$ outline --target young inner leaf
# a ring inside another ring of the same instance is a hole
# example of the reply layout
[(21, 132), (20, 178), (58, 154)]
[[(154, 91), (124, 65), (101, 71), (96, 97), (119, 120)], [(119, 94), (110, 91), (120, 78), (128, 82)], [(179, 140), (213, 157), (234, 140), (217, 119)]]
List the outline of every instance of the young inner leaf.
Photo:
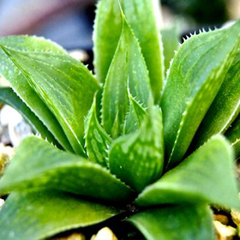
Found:
[(102, 105), (103, 107), (102, 115), (103, 121), (103, 125), (107, 133), (111, 134), (113, 138), (115, 138), (122, 134), (124, 121), (129, 108), (128, 88), (130, 93), (143, 107), (147, 107), (152, 100), (149, 76), (139, 45), (123, 15), (123, 28), (120, 40), (116, 52), (109, 70), (104, 88)]
[(108, 153), (109, 147), (112, 141), (112, 140), (105, 131), (99, 123), (97, 118), (96, 109), (96, 99), (95, 97), (93, 104), (85, 121), (85, 142), (87, 153), (89, 157), (89, 160), (97, 163), (105, 167), (108, 167)]
[(123, 136), (115, 140), (112, 145), (110, 149), (109, 155), (110, 171), (122, 180), (139, 192), (149, 184), (157, 180), (161, 175), (163, 167), (164, 162), (163, 149), (163, 142), (162, 115), (160, 110), (157, 106), (153, 108), (150, 108), (139, 130), (131, 134)]

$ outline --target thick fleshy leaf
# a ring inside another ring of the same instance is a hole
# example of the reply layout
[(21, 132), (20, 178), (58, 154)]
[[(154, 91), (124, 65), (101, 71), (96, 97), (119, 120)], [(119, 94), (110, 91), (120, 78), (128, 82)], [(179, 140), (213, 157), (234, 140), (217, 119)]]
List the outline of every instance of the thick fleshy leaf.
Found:
[(137, 204), (143, 206), (173, 203), (203, 202), (220, 205), (229, 208), (236, 208), (240, 209), (240, 201), (238, 197), (238, 190), (234, 175), (234, 159), (231, 146), (225, 139), (225, 138), (219, 135), (214, 137), (196, 151), (176, 167), (168, 172), (157, 182), (149, 186), (141, 193), (136, 201)]
[(169, 163), (168, 167), (172, 167), (181, 161), (189, 146), (201, 122), (219, 90), (227, 72), (235, 56), (240, 43), (240, 20), (235, 24), (229, 28), (206, 33), (206, 32), (200, 34), (192, 37), (183, 44), (179, 49), (173, 60), (163, 95), (161, 103), (163, 114), (164, 136), (166, 149), (166, 153)]
[(240, 157), (240, 114), (230, 127), (225, 134), (225, 135), (231, 143), (232, 147), (234, 148), (235, 154), (235, 155), (237, 158)]
[[(43, 100), (58, 120), (64, 131), (75, 152), (84, 156), (83, 144), (84, 128), (84, 118), (87, 114), (91, 106), (95, 92), (100, 88), (97, 82), (85, 66), (62, 51), (60, 55), (57, 51), (50, 51), (46, 54), (45, 52), (41, 53), (41, 49), (42, 45), (38, 46), (38, 39), (35, 42), (37, 52), (33, 52), (31, 49), (20, 50), (17, 48), (13, 48), (7, 44), (0, 42), (2, 43), (1, 48), (19, 71), (25, 76), (29, 84)], [(45, 45), (55, 45), (45, 40)]]
[(139, 130), (131, 134), (123, 136), (117, 139), (112, 145), (110, 149), (109, 154), (110, 171), (122, 180), (139, 192), (149, 184), (157, 180), (161, 175), (163, 167), (164, 161), (164, 157), (162, 120), (162, 114), (158, 106), (154, 108), (150, 108)]
[(163, 47), (164, 59), (165, 71), (167, 71), (169, 69), (171, 60), (172, 60), (175, 54), (175, 52), (179, 47), (180, 36), (179, 36), (178, 32), (178, 28), (177, 24), (176, 24), (172, 26), (161, 30), (161, 32)]
[(94, 42), (94, 62), (97, 79), (101, 82), (105, 82), (106, 77), (111, 63), (118, 44), (119, 40), (122, 30), (122, 20), (121, 16), (120, 9), (118, 2), (114, 0), (102, 0), (98, 2), (95, 23), (93, 36)]
[(0, 102), (9, 105), (17, 110), (25, 118), (35, 131), (39, 133), (40, 134), (42, 138), (46, 139), (51, 143), (58, 145), (58, 144), (54, 137), (43, 124), (39, 119), (27, 106), (14, 92), (11, 88), (5, 87), (7, 88), (0, 88)]
[(39, 192), (17, 193), (10, 194), (5, 203), (0, 215), (0, 239), (9, 240), (35, 240), (44, 239), (60, 232), (81, 227), (85, 227), (91, 225), (101, 222), (118, 214), (122, 211), (111, 207), (80, 199), (75, 196), (66, 193), (54, 191), (41, 191)]
[(212, 214), (210, 208), (206, 205), (193, 205), (189, 204), (187, 205), (181, 205), (148, 210), (138, 213), (130, 217), (129, 221), (133, 223), (142, 233), (146, 238), (148, 240), (154, 240), (158, 239), (165, 240), (203, 240), (203, 239), (214, 240), (214, 232)]
[[(10, 83), (15, 92), (38, 117), (54, 136), (58, 141), (65, 149), (69, 151), (73, 151), (71, 146), (59, 123), (56, 118), (51, 112), (44, 102), (40, 98), (36, 93), (30, 86), (25, 75), (15, 64), (10, 58), (4, 50), (0, 46), (0, 74), (6, 78)], [(23, 36), (16, 36), (12, 37), (6, 37), (0, 38), (0, 44), (5, 44), (3, 45), (23, 52), (30, 51), (34, 54), (42, 54), (49, 58), (52, 54), (59, 55), (66, 54), (62, 49), (47, 41), (40, 38)]]
[(103, 108), (102, 115), (104, 129), (115, 138), (121, 134), (123, 130), (123, 124), (129, 107), (128, 88), (131, 95), (145, 107), (147, 107), (149, 103), (152, 99), (148, 72), (137, 41), (127, 23), (125, 19), (123, 15), (123, 28), (120, 40), (106, 79), (103, 95), (103, 102), (102, 104)]
[(109, 147), (112, 141), (112, 140), (108, 135), (103, 128), (99, 123), (96, 112), (96, 99), (95, 97), (93, 104), (85, 121), (85, 142), (87, 154), (88, 156), (90, 161), (97, 163), (105, 167), (108, 167), (108, 153)]
[(115, 177), (107, 170), (99, 165), (91, 162), (79, 156), (64, 152), (56, 148), (43, 140), (33, 137), (29, 137), (20, 144), (11, 162), (0, 181), (0, 195), (14, 191), (26, 190), (38, 188), (50, 188), (60, 190), (103, 200), (119, 202), (128, 200), (131, 194), (131, 190)]
[(199, 146), (209, 139), (212, 135), (219, 133), (224, 133), (236, 118), (240, 111), (240, 49), (237, 55), (234, 60), (219, 91), (216, 97), (199, 128), (195, 137), (195, 145)]
[(145, 116), (146, 116), (146, 112), (144, 108), (129, 94), (129, 98), (130, 104), (129, 111), (126, 116), (126, 118), (124, 122), (124, 127), (123, 131), (124, 135), (127, 134), (131, 133), (135, 131), (140, 128), (141, 125)]
[(163, 84), (164, 74), (164, 64), (162, 54), (161, 37), (160, 39), (159, 27), (157, 23), (159, 16), (158, 17), (159, 11), (159, 6), (157, 0), (141, 0), (143, 1), (135, 0), (130, 1), (128, 0), (119, 0), (122, 4), (124, 13), (128, 22), (129, 22), (131, 28), (139, 41), (146, 64), (149, 71), (150, 79), (153, 93), (155, 101), (157, 102), (159, 101), (162, 88)]
[[(154, 94), (155, 100), (159, 100), (162, 87), (164, 70), (163, 69), (163, 65), (160, 36), (157, 24), (157, 14), (155, 14), (158, 8), (159, 7), (154, 4), (158, 2), (154, 0), (145, 0), (141, 1), (135, 0), (120, 0), (123, 11), (130, 26), (139, 41), (142, 51), (145, 60), (149, 71), (152, 89)], [(97, 15), (95, 25), (95, 33), (94, 35), (95, 47), (94, 51), (95, 55), (95, 66), (98, 79), (103, 82), (105, 81), (111, 61), (112, 60), (120, 37), (122, 25), (121, 22), (121, 11), (119, 5), (119, 1), (113, 0), (101, 0), (98, 6)]]

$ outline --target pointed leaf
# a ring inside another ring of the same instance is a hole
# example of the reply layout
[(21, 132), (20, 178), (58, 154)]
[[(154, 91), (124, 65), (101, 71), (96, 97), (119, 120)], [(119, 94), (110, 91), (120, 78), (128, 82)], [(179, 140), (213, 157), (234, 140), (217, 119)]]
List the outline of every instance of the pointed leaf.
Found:
[(234, 149), (236, 158), (240, 157), (240, 114), (230, 127), (225, 134), (225, 135), (231, 143), (231, 145)]
[(161, 32), (163, 47), (164, 59), (165, 71), (167, 71), (169, 69), (171, 60), (172, 60), (175, 54), (175, 52), (179, 47), (180, 37), (178, 33), (178, 24), (176, 24), (172, 26), (161, 30)]
[(140, 128), (141, 124), (142, 123), (145, 116), (146, 116), (146, 112), (142, 106), (129, 94), (129, 98), (130, 104), (129, 111), (126, 117), (124, 124), (124, 130), (123, 128), (124, 135), (127, 134), (131, 133), (135, 131)]
[(227, 71), (232, 62), (240, 43), (240, 21), (227, 29), (217, 30), (212, 32), (204, 33), (192, 37), (183, 44), (179, 49), (173, 60), (168, 77), (161, 104), (163, 113), (164, 136), (167, 156), (169, 159), (169, 168), (174, 166), (181, 161), (189, 146), (197, 129), (219, 90), (225, 77)]
[(130, 217), (129, 221), (133, 223), (142, 233), (146, 238), (148, 240), (154, 240), (156, 239), (167, 240), (204, 240), (202, 239), (215, 240), (214, 233), (212, 214), (208, 206), (206, 205), (191, 205), (181, 205), (148, 210), (138, 213)]
[(125, 201), (131, 196), (131, 190), (107, 171), (106, 169), (83, 158), (82, 157), (61, 151), (42, 140), (35, 137), (30, 137), (22, 141), (17, 150), (15, 155), (0, 181), (0, 195), (14, 191), (26, 190), (38, 188), (50, 188), (64, 191), (109, 201), (114, 201), (118, 202)]
[[(151, 84), (154, 95), (156, 101), (158, 101), (161, 93), (163, 80), (163, 74), (164, 74), (160, 40), (160, 35), (158, 29), (156, 12), (159, 7), (154, 4), (158, 1), (148, 0), (141, 1), (135, 0), (120, 0), (126, 18), (131, 28), (138, 39), (142, 50), (143, 55), (147, 65), (150, 75)], [(98, 79), (103, 82), (105, 81), (111, 61), (117, 47), (121, 32), (121, 14), (118, 1), (114, 0), (103, 0), (99, 2), (95, 26), (95, 30), (94, 37), (95, 47), (94, 51), (95, 55), (95, 66)]]
[(136, 201), (137, 204), (143, 206), (163, 204), (174, 203), (204, 202), (219, 205), (230, 208), (240, 208), (240, 201), (238, 197), (238, 190), (234, 175), (233, 168), (234, 159), (232, 149), (227, 141), (220, 135), (214, 137), (196, 151), (176, 167), (168, 172), (157, 182), (149, 186), (141, 193)]
[(216, 97), (199, 128), (195, 137), (195, 142), (196, 146), (200, 146), (202, 144), (207, 140), (213, 135), (219, 133), (224, 133), (235, 119), (240, 111), (240, 49), (237, 55), (234, 60), (219, 91)]
[(109, 147), (112, 141), (112, 140), (105, 131), (99, 123), (97, 118), (96, 109), (96, 99), (95, 97), (93, 104), (85, 121), (85, 141), (87, 153), (88, 156), (90, 161), (97, 163), (105, 167), (108, 167), (109, 163), (108, 162), (108, 153)]
[(122, 211), (111, 207), (83, 200), (66, 193), (54, 191), (41, 191), (39, 192), (17, 193), (13, 193), (8, 197), (0, 214), (0, 239), (9, 240), (25, 240), (29, 239), (34, 240), (44, 239), (61, 232), (81, 227), (85, 227), (91, 225), (101, 222), (118, 214)]
[[(71, 146), (64, 133), (60, 125), (55, 116), (54, 116), (46, 105), (29, 85), (25, 75), (12, 61), (4, 50), (0, 46), (0, 73), (10, 82), (12, 87), (16, 93), (26, 105), (30, 108), (49, 130), (64, 148), (69, 151), (73, 151)], [(23, 52), (27, 51), (31, 51), (35, 54), (38, 54), (38, 52), (34, 52), (37, 46), (42, 48), (37, 50), (48, 57), (53, 53), (62, 54), (63, 50), (56, 46), (52, 44), (46, 44), (46, 41), (39, 38), (32, 37), (18, 36), (13, 37), (6, 37), (0, 38), (0, 43), (15, 49)], [(34, 44), (35, 48), (33, 49)]]
[(118, 177), (136, 190), (140, 191), (149, 184), (157, 180), (161, 175), (163, 167), (163, 163), (164, 159), (163, 152), (162, 114), (161, 113), (160, 108), (156, 107), (149, 110), (149, 113), (144, 120), (141, 127), (137, 132), (118, 138), (112, 145), (110, 149), (109, 156), (110, 170)]
[(97, 79), (101, 82), (105, 82), (106, 77), (111, 63), (118, 44), (119, 40), (122, 30), (122, 20), (119, 6), (117, 1), (113, 0), (102, 0), (98, 2), (95, 23), (93, 36), (94, 44), (94, 62)]
[[(33, 52), (27, 49), (21, 52), (19, 49), (14, 49), (5, 44), (0, 47), (8, 56), (8, 57), (21, 73), (23, 73), (29, 84), (43, 100), (58, 120), (64, 131), (75, 152), (84, 156), (83, 144), (84, 128), (84, 118), (87, 114), (91, 106), (95, 92), (99, 89), (99, 85), (87, 68), (83, 66), (80, 62), (63, 53), (58, 54), (58, 51), (49, 51), (48, 54), (39, 52)], [(38, 44), (38, 40), (35, 41), (36, 50), (40, 51)], [(45, 41), (45, 45), (53, 45), (55, 44)]]
[[(131, 95), (145, 107), (147, 107), (152, 98), (150, 89), (148, 72), (137, 41), (123, 16), (123, 28), (120, 40), (113, 60), (108, 73), (103, 94), (103, 125), (107, 133), (111, 133), (114, 138), (115, 138), (121, 134), (123, 130), (123, 125), (129, 105), (129, 102), (127, 89), (129, 88)], [(114, 124), (116, 128), (113, 128)]]
[(14, 92), (11, 88), (0, 88), (0, 102), (6, 104), (7, 104), (16, 109), (17, 111), (21, 113), (23, 117), (27, 120), (34, 130), (40, 134), (42, 138), (46, 139), (51, 143), (58, 145), (58, 143), (55, 139), (54, 137), (43, 124), (39, 119), (27, 106)]
[(128, 0), (121, 0), (121, 1), (126, 18), (129, 23), (131, 28), (139, 41), (146, 64), (149, 71), (150, 79), (153, 93), (155, 101), (157, 102), (160, 100), (160, 96), (163, 84), (164, 74), (164, 65), (162, 53), (161, 38), (160, 39), (159, 27), (157, 21), (160, 20), (158, 9), (159, 9), (158, 1), (154, 0), (141, 0), (143, 1), (135, 0), (130, 1)]

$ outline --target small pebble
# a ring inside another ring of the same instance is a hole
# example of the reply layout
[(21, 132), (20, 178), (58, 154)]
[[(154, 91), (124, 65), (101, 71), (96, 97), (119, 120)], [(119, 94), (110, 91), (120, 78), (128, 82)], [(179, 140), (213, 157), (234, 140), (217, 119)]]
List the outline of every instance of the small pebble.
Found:
[(227, 226), (218, 221), (214, 221), (214, 225), (216, 233), (216, 239), (219, 240), (232, 240), (237, 233), (237, 229), (234, 228), (230, 226)]
[(32, 135), (32, 131), (30, 126), (15, 109), (11, 108), (10, 106), (4, 105), (0, 112), (0, 128), (1, 142), (5, 144), (11, 144), (15, 147), (18, 146), (21, 141), (21, 140), (30, 135)]
[(4, 200), (0, 198), (0, 212), (4, 204)]
[(0, 143), (0, 177), (6, 167), (9, 163), (11, 159), (12, 158), (14, 153), (14, 149), (13, 148), (8, 146), (4, 146), (4, 145)]
[(99, 230), (97, 234), (92, 236), (91, 239), (92, 240), (118, 240), (117, 238), (112, 231), (112, 230), (107, 227), (102, 228), (101, 230)]
[(231, 215), (233, 222), (237, 225), (239, 225), (240, 223), (240, 212), (236, 210), (231, 210)]
[(81, 62), (86, 62), (89, 58), (88, 54), (86, 54), (88, 53), (82, 50), (80, 50), (76, 49), (78, 50), (73, 50), (68, 52), (70, 56), (77, 60)]
[(218, 221), (225, 225), (228, 225), (229, 221), (228, 217), (224, 215), (220, 214), (215, 214), (214, 216), (214, 220)]

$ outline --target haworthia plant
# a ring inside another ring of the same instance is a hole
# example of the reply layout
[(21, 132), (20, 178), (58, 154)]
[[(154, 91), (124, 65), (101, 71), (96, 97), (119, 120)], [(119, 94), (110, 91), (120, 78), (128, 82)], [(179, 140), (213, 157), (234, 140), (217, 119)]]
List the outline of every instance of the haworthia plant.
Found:
[(97, 77), (101, 82), (105, 82), (109, 68), (116, 50), (122, 30), (121, 11), (119, 7), (120, 3), (126, 17), (127, 21), (138, 40), (149, 71), (152, 89), (156, 101), (158, 101), (160, 97), (160, 93), (162, 89), (164, 72), (164, 67), (161, 43), (161, 38), (160, 38), (158, 22), (156, 11), (154, 8), (156, 0), (145, 0), (141, 1), (135, 0), (130, 1), (128, 0), (105, 0), (99, 2), (95, 25), (95, 29), (94, 40), (95, 44), (94, 48), (95, 56), (95, 65)]
[[(109, 223), (117, 225), (123, 220), (130, 224), (148, 240), (214, 239), (212, 213), (209, 205), (213, 204), (220, 207), (240, 209), (240, 203), (236, 181), (234, 175), (234, 149), (236, 158), (240, 156), (239, 73), (240, 20), (228, 28), (203, 33), (191, 37), (179, 47), (171, 62), (165, 62), (165, 66), (170, 66), (167, 77), (164, 81), (163, 54), (153, 0), (136, 1), (120, 0), (100, 0), (95, 21), (94, 46), (96, 78), (84, 65), (71, 58), (66, 51), (51, 41), (36, 37), (24, 36), (12, 36), (0, 38), (0, 73), (9, 81), (11, 88), (0, 88), (0, 101), (14, 107), (24, 116), (39, 135), (30, 137), (22, 141), (0, 180), (0, 195), (8, 196), (0, 214), (0, 239), (8, 240), (45, 239), (65, 231), (95, 225), (96, 228)], [(163, 81), (167, 82), (162, 92)]]
[(163, 113), (164, 135), (166, 150), (166, 155), (168, 159), (168, 166), (171, 167), (179, 163), (186, 152), (200, 124), (215, 98), (223, 82), (227, 72), (232, 63), (240, 44), (240, 22), (238, 22), (229, 28), (201, 34), (190, 38), (179, 49), (172, 63), (162, 97), (161, 104)]
[(198, 147), (208, 139), (211, 135), (219, 133), (225, 133), (230, 126), (238, 115), (240, 111), (240, 98), (238, 93), (240, 92), (240, 50), (238, 50), (238, 53), (234, 59), (233, 63), (228, 71), (223, 83), (218, 93), (207, 114), (201, 124), (195, 137), (195, 141)]
[(140, 50), (137, 40), (130, 28), (123, 15), (123, 27), (121, 36), (114, 56), (106, 78), (106, 81), (103, 93), (102, 108), (102, 118), (104, 127), (109, 134), (111, 133), (112, 137), (118, 137), (122, 133), (124, 121), (129, 108), (129, 95), (127, 90), (129, 89), (130, 94), (145, 107), (152, 101), (152, 97), (150, 87), (148, 71)]
[[(8, 43), (9, 36), (0, 40), (0, 48), (3, 53), (2, 69), (4, 69), (2, 75), (9, 80), (13, 88), (23, 99), (33, 110), (38, 107), (38, 103), (32, 102), (34, 100), (30, 95), (30, 89), (33, 96), (39, 95), (39, 100), (47, 109), (52, 116), (56, 119), (56, 123), (67, 138), (76, 154), (84, 155), (83, 143), (84, 129), (84, 119), (91, 105), (95, 91), (99, 89), (99, 85), (87, 68), (69, 56), (60, 48), (46, 41), (36, 39), (35, 42), (41, 42), (37, 45), (35, 50), (30, 49), (26, 49), (28, 42), (33, 42), (34, 38), (30, 41), (23, 37), (17, 43), (14, 47), (11, 39)], [(20, 73), (21, 81), (18, 78), (18, 72)], [(45, 121), (44, 115), (42, 120)], [(30, 106), (30, 101), (32, 105)]]
[(162, 118), (162, 114), (158, 106), (157, 108), (149, 109), (149, 113), (143, 121), (142, 124), (138, 130), (131, 134), (126, 135), (119, 138), (113, 142), (109, 152), (109, 158), (110, 170), (115, 174), (122, 180), (127, 183), (139, 192), (143, 190), (145, 186), (158, 179), (161, 175), (163, 168), (163, 164), (164, 154), (163, 149)]
[[(163, 207), (162, 209), (153, 209), (144, 211), (137, 214), (129, 218), (129, 221), (133, 223), (136, 227), (140, 229), (145, 237), (150, 240), (161, 239), (176, 239), (193, 240), (214, 239), (214, 230), (212, 224), (212, 215), (211, 211), (207, 205), (199, 204), (194, 205), (188, 204), (190, 205), (183, 205), (167, 207)], [(181, 229), (184, 231), (176, 231), (176, 229)], [(191, 225), (191, 228), (188, 226)]]

